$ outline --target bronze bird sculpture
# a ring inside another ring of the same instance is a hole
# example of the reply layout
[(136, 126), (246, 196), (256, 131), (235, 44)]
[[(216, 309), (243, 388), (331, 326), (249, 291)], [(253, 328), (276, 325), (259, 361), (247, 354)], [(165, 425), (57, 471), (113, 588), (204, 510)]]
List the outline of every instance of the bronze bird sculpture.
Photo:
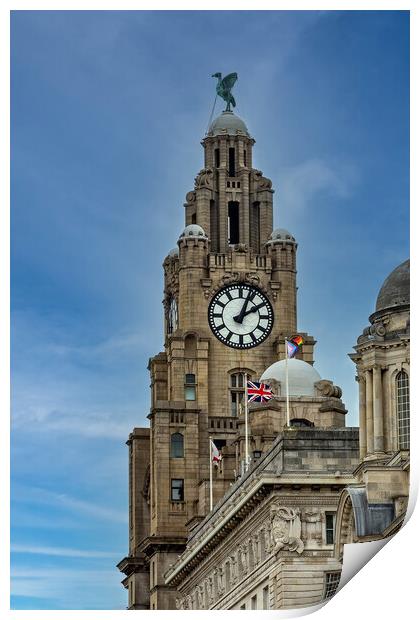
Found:
[(236, 108), (236, 103), (231, 91), (234, 85), (237, 80), (237, 73), (231, 73), (226, 76), (222, 79), (222, 74), (219, 72), (212, 75), (212, 77), (218, 78), (218, 82), (216, 88), (217, 95), (219, 95), (227, 104), (225, 111), (231, 111), (231, 105)]

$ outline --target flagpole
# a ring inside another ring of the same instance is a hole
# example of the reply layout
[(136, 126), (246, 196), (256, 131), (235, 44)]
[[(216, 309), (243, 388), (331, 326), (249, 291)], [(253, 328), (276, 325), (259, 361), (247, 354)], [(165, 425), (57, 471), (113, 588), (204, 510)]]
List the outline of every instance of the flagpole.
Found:
[(209, 441), (209, 452), (210, 456), (209, 457), (210, 477), (210, 511), (212, 511), (213, 507), (213, 485), (212, 464), (212, 439), (210, 436)]
[(287, 337), (285, 337), (285, 357), (286, 379), (286, 409), (287, 427), (291, 426), (290, 425), (290, 419), (289, 398), (289, 387), (288, 366), (288, 354), (287, 341)]
[(245, 372), (244, 374), (245, 397), (244, 411), (245, 415), (245, 455), (246, 471), (248, 470), (249, 462), (249, 449), (248, 440), (249, 442), (248, 433), (248, 395), (247, 380), (247, 376)]

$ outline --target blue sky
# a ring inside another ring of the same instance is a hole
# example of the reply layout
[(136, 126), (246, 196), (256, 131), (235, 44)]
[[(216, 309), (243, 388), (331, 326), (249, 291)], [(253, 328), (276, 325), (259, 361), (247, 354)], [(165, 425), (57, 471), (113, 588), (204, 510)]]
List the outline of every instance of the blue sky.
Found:
[(275, 225), (290, 229), (298, 241), (298, 328), (315, 335), (317, 371), (342, 387), (350, 425), (357, 425), (357, 391), (353, 365), (347, 356), (373, 310), (377, 292), (386, 275), (408, 256), (409, 222), (409, 84), (409, 18), (407, 12), (167, 12), (21, 11), (12, 13), (12, 172), (11, 251), (12, 349), (12, 607), (19, 609), (123, 609), (127, 600), (114, 564), (127, 552), (127, 456), (125, 442), (131, 427), (145, 425), (150, 401), (147, 359), (162, 349), (162, 261), (183, 228), (183, 202), (203, 161), (201, 144), (215, 95), (211, 73), (237, 71), (236, 109), (255, 138), (254, 165), (274, 181)]

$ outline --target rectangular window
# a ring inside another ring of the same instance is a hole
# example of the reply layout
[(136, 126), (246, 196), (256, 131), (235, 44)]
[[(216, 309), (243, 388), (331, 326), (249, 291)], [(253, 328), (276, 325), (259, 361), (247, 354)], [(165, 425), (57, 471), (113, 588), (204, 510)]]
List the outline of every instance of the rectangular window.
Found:
[(326, 513), (325, 516), (325, 536), (326, 544), (330, 545), (335, 543), (334, 542), (334, 536), (335, 518), (335, 514), (333, 513)]
[(171, 500), (174, 501), (184, 501), (184, 480), (182, 479), (171, 479)]
[(220, 167), (220, 149), (218, 148), (216, 148), (214, 152), (215, 156), (215, 167), (218, 168)]
[(235, 148), (229, 148), (229, 176), (234, 178), (235, 174)]
[(196, 379), (195, 374), (189, 373), (188, 372), (185, 376), (185, 400), (188, 401), (195, 401), (196, 399)]
[(246, 150), (243, 151), (244, 167), (248, 166), (247, 165), (247, 154)]
[(268, 610), (269, 608), (269, 589), (268, 585), (263, 588), (263, 608), (264, 610)]
[(257, 595), (253, 595), (251, 599), (251, 608), (252, 610), (256, 610), (257, 608)]
[(230, 245), (239, 243), (239, 202), (228, 202), (228, 241)]
[(210, 200), (210, 236), (211, 252), (219, 252), (219, 219), (217, 202), (214, 200)]
[(336, 593), (340, 581), (341, 573), (339, 572), (334, 572), (330, 573), (325, 573), (325, 586), (324, 597), (325, 599), (330, 598)]

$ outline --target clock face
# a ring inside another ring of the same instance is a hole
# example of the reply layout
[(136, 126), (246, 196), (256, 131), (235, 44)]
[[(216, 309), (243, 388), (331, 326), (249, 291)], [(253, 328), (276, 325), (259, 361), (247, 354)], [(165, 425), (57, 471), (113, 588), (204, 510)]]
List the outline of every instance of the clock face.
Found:
[(176, 299), (173, 297), (171, 297), (168, 310), (167, 321), (167, 332), (170, 334), (176, 330), (178, 326), (178, 311)]
[(220, 290), (212, 299), (209, 306), (208, 315), (210, 327), (217, 338), (225, 344), (233, 348), (244, 349), (255, 347), (264, 341), (270, 333), (273, 325), (273, 311), (270, 302), (260, 290), (250, 285), (241, 283), (230, 285)]

